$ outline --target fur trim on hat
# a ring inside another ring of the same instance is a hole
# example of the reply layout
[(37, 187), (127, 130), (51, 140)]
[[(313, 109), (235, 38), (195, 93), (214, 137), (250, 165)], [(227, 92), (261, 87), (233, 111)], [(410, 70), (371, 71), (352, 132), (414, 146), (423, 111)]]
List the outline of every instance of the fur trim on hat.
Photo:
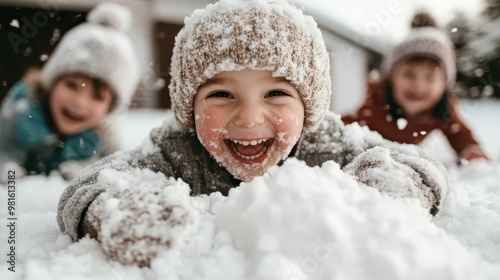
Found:
[(321, 33), (312, 17), (304, 15), (301, 10), (291, 5), (285, 0), (222, 0), (214, 4), (209, 4), (205, 9), (196, 11), (185, 21), (185, 25), (176, 37), (171, 66), (171, 81), (169, 87), (174, 114), (183, 126), (194, 129), (193, 103), (198, 87), (219, 73), (226, 71), (238, 71), (247, 68), (255, 70), (271, 70), (274, 77), (285, 77), (299, 92), (305, 108), (305, 127), (313, 129), (320, 123), (329, 107), (331, 94), (330, 60)]
[(88, 14), (87, 22), (79, 25), (67, 32), (42, 69), (41, 78), (42, 85), (48, 92), (61, 77), (72, 74), (80, 74), (101, 80), (110, 86), (117, 98), (116, 107), (124, 107), (128, 105), (137, 86), (139, 78), (137, 62), (131, 41), (124, 32), (130, 26), (131, 16), (129, 9), (117, 3), (101, 3)]
[(413, 28), (410, 34), (386, 56), (383, 66), (383, 70), (387, 75), (391, 75), (394, 68), (398, 63), (410, 58), (419, 56), (428, 57), (437, 61), (445, 71), (448, 87), (450, 88), (455, 84), (456, 76), (455, 53), (454, 47), (452, 42), (448, 35), (436, 27), (434, 19), (425, 13), (417, 13), (414, 17), (411, 24)]

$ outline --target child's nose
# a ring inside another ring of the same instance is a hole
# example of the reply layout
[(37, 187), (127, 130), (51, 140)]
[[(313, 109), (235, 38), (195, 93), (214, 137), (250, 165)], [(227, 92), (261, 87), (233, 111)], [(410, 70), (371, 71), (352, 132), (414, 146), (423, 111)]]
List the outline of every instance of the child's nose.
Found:
[(414, 90), (418, 92), (427, 90), (426, 89), (426, 83), (425, 79), (419, 78), (421, 79), (415, 79), (414, 86)]
[(265, 119), (263, 112), (258, 106), (251, 106), (247, 105), (245, 106), (241, 106), (237, 111), (235, 116), (234, 117), (234, 123), (237, 127), (246, 128), (251, 128), (259, 125), (263, 123)]
[(90, 102), (90, 98), (85, 94), (81, 92), (75, 95), (74, 96), (73, 103), (76, 108), (81, 109), (88, 107), (88, 106)]

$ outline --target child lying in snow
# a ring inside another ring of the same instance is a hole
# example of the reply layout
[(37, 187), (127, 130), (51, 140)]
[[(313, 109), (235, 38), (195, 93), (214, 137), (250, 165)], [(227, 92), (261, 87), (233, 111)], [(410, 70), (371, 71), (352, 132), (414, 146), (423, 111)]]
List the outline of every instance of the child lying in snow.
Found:
[[(329, 57), (322, 36), (313, 19), (283, 0), (261, 1), (222, 0), (215, 4), (194, 12), (177, 36), (172, 59), (170, 91), (175, 118), (152, 131), (150, 138), (152, 145), (126, 153), (118, 153), (101, 161), (70, 185), (62, 195), (58, 208), (58, 223), (61, 231), (70, 235), (74, 241), (88, 234), (101, 242), (104, 252), (112, 259), (128, 264), (147, 266), (157, 253), (173, 245), (172, 232), (178, 232), (191, 223), (190, 212), (183, 208), (182, 203), (163, 195), (162, 191), (176, 184), (174, 178), (181, 179), (191, 187), (191, 196), (219, 191), (224, 194), (241, 183), (263, 175), (271, 166), (278, 165), (291, 156), (304, 161), (311, 167), (332, 159), (360, 181), (397, 197), (416, 197), (433, 215), (438, 211), (448, 187), (448, 176), (443, 166), (414, 146), (398, 144), (385, 140), (379, 135), (356, 125), (344, 126), (339, 117), (328, 111), (331, 89)], [(120, 182), (131, 176), (140, 176), (147, 169), (164, 174), (163, 180), (144, 178), (141, 185), (129, 187), (127, 182)], [(399, 189), (388, 189), (383, 179), (389, 176), (401, 183)], [(114, 217), (105, 211), (114, 207), (122, 209), (125, 216)], [(163, 234), (158, 235), (158, 228), (164, 229)]]

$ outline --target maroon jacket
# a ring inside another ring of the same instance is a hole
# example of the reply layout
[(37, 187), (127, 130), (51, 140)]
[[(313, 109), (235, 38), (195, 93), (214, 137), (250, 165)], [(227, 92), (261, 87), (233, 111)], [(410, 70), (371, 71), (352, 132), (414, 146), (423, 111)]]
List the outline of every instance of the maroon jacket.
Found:
[(484, 152), (468, 127), (463, 122), (459, 116), (457, 110), (457, 99), (454, 97), (449, 100), (450, 117), (445, 120), (441, 120), (434, 118), (430, 112), (417, 120), (413, 119), (406, 119), (406, 126), (400, 124), (399, 129), (395, 118), (394, 120), (388, 110), (384, 89), (381, 83), (369, 83), (367, 90), (367, 94), (365, 102), (354, 115), (347, 115), (341, 118), (346, 124), (357, 122), (361, 125), (367, 125), (370, 129), (378, 132), (386, 139), (402, 143), (417, 144), (421, 142), (432, 131), (439, 128), (447, 138), (450, 144), (460, 157), (470, 160), (479, 158), (488, 159), (487, 155)]

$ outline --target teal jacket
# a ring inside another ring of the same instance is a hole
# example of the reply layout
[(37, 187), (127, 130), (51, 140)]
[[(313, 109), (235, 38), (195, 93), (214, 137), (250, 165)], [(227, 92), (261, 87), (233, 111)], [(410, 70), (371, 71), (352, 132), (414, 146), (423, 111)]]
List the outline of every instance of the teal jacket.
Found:
[(69, 136), (58, 135), (54, 126), (49, 109), (33, 96), (35, 90), (23, 82), (19, 82), (13, 86), (4, 100), (0, 114), (0, 165), (10, 162), (14, 162), (25, 168), (28, 173), (43, 174), (48, 174), (53, 170), (58, 170), (61, 163), (74, 160), (82, 160), (90, 158), (101, 148), (102, 137), (94, 128)]

